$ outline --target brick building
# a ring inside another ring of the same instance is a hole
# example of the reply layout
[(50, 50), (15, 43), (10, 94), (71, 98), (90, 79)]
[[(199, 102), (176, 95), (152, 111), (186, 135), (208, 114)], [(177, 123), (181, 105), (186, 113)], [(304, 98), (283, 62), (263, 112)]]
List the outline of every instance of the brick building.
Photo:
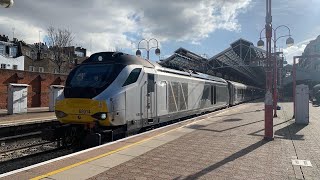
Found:
[(49, 99), (49, 89), (50, 85), (63, 85), (66, 79), (66, 75), (56, 74), (44, 73), (25, 71), (12, 70), (6, 69), (2, 69), (0, 72), (0, 109), (7, 109), (8, 90), (8, 86), (10, 83), (29, 84), (28, 90), (28, 94), (27, 99), (28, 103), (28, 107), (47, 107)]
[[(54, 54), (51, 47), (48, 47), (46, 44), (42, 43), (36, 43), (31, 45), (25, 43), (21, 43), (21, 49), (22, 55), (26, 56), (25, 57), (25, 61), (24, 68), (27, 71), (40, 72), (55, 73), (55, 74), (59, 73), (58, 69), (58, 65), (55, 63), (54, 58)], [(60, 74), (68, 74), (75, 66), (83, 61), (86, 57), (86, 49), (78, 47), (70, 46), (72, 47), (65, 47), (63, 50), (63, 61), (61, 67)]]

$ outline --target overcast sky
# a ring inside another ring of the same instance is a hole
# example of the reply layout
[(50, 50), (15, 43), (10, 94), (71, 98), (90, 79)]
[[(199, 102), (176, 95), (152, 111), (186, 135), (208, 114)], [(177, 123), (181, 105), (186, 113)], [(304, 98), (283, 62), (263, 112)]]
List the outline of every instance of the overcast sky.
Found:
[[(162, 56), (169, 56), (180, 46), (199, 54), (206, 54), (210, 57), (229, 47), (230, 43), (240, 38), (246, 39), (256, 44), (260, 31), (264, 27), (265, 11), (265, 0), (160, 0), (122, 0), (118, 1), (104, 0), (34, 0), (30, 1), (22, 0), (15, 0), (14, 6), (8, 9), (0, 8), (0, 34), (5, 34), (12, 38), (14, 29), (14, 36), (29, 43), (39, 42), (39, 30), (42, 42), (45, 37), (47, 27), (51, 26), (70, 29), (75, 35), (74, 45), (82, 46), (92, 52), (107, 51), (118, 49), (131, 54), (135, 53), (139, 39), (158, 38)], [(295, 40), (295, 45), (289, 48), (285, 47), (285, 37), (277, 42), (278, 46), (284, 48), (288, 61), (292, 62), (292, 56), (301, 53), (308, 42), (320, 34), (320, 14), (319, 10), (320, 0), (284, 0), (278, 1), (274, 0), (272, 5), (273, 21), (273, 27), (284, 24), (290, 27), (292, 36)], [(287, 29), (281, 29), (277, 32), (278, 36), (287, 34)], [(159, 60), (152, 50), (151, 60)]]

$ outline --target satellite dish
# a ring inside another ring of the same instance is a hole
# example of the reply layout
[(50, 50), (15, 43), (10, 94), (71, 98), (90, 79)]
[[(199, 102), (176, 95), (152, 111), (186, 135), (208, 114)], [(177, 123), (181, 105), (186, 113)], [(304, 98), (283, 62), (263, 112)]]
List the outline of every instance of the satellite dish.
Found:
[(10, 8), (14, 3), (14, 1), (12, 0), (0, 0), (0, 6), (6, 8)]

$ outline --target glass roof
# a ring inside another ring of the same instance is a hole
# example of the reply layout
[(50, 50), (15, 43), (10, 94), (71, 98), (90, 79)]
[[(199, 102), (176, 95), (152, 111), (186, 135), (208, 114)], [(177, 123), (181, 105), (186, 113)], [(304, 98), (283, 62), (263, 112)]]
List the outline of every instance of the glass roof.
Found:
[(230, 80), (239, 81), (245, 83), (259, 86), (263, 86), (265, 81), (264, 65), (264, 61), (266, 57), (265, 51), (261, 49), (254, 46), (253, 43), (243, 39), (239, 39), (231, 44), (229, 48), (208, 59), (198, 55), (194, 53), (183, 48), (179, 48), (173, 55), (159, 63), (163, 66), (170, 68), (182, 70), (186, 70), (191, 69), (196, 71), (229, 79)]

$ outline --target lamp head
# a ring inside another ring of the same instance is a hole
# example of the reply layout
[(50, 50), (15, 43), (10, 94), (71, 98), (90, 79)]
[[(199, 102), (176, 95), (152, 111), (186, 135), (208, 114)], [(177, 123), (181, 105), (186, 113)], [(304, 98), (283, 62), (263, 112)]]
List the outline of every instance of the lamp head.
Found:
[(138, 49), (136, 52), (136, 56), (140, 57), (141, 55), (141, 51)]
[(290, 37), (286, 40), (287, 47), (288, 46), (289, 47), (293, 45), (294, 43), (294, 39)]
[(14, 1), (12, 0), (0, 0), (0, 6), (6, 8), (10, 8), (14, 3)]
[(155, 51), (155, 53), (158, 57), (160, 54), (160, 49), (158, 47)]
[(264, 41), (260, 39), (257, 43), (257, 47), (262, 48), (264, 47)]

